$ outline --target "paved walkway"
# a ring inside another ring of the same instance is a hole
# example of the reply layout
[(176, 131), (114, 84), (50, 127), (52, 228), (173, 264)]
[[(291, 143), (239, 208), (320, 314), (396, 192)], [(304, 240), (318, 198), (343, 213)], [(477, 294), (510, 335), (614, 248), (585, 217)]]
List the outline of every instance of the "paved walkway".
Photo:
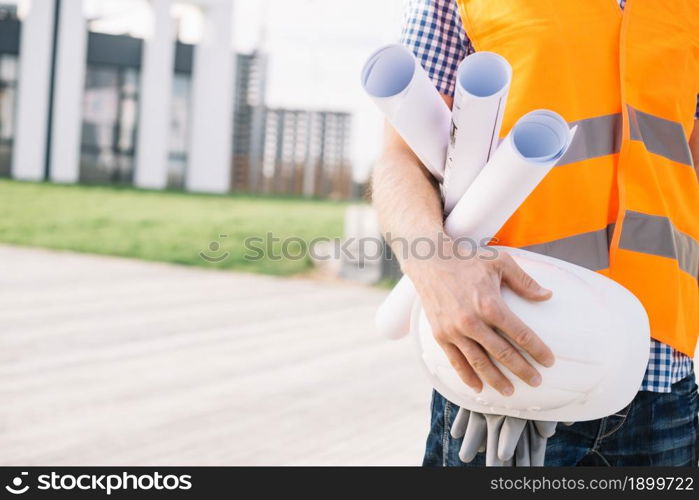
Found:
[(385, 292), (358, 286), (217, 272), (120, 259), (0, 246), (0, 465), (194, 465), (295, 464), (418, 464), (427, 427), (429, 388), (416, 364), (409, 341), (394, 343), (383, 341), (372, 331), (372, 314)]

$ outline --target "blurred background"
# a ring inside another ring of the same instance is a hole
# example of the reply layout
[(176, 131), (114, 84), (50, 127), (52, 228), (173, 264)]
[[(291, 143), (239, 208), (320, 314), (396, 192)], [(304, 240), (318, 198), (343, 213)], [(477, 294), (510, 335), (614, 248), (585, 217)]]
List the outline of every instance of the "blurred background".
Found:
[[(125, 464), (418, 464), (427, 425), (429, 394), (408, 343), (386, 344), (373, 333), (372, 316), (389, 283), (399, 274), (395, 262), (383, 253), (371, 261), (336, 254), (333, 243), (318, 244), (310, 256), (310, 243), (320, 239), (381, 239), (374, 215), (366, 202), (367, 182), (382, 139), (382, 119), (358, 86), (361, 65), (372, 50), (399, 37), (403, 0), (337, 0), (0, 0), (0, 400), (0, 464)], [(245, 242), (260, 237), (269, 245), (258, 259), (245, 258)]]
[[(370, 50), (397, 38), (402, 0), (389, 0), (379, 3), (360, 0), (347, 7), (338, 2), (317, 0), (238, 0), (234, 2), (118, 0), (4, 1), (0, 3), (1, 17), (2, 144), (0, 174), (19, 179), (115, 183), (151, 188), (180, 188), (194, 191), (276, 193), (341, 198), (356, 196), (352, 183), (364, 184), (380, 138), (376, 116), (357, 86), (359, 66)], [(214, 123), (199, 120), (196, 102), (208, 99), (215, 102), (222, 130), (216, 140), (228, 142), (225, 149), (212, 138), (205, 144), (218, 147), (198, 163), (200, 132), (192, 128)], [(56, 142), (79, 158), (52, 158), (40, 153), (46, 142)], [(24, 122), (36, 124), (53, 120), (52, 127), (27, 127)], [(35, 152), (33, 157), (20, 149), (30, 141)], [(18, 93), (33, 94), (20, 102)], [(68, 135), (76, 144), (63, 144)]]

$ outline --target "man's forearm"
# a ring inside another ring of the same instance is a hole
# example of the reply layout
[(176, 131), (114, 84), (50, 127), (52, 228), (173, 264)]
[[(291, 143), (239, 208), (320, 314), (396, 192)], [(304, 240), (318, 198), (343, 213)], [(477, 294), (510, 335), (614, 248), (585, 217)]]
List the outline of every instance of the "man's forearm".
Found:
[[(442, 202), (438, 184), (416, 156), (388, 122), (386, 128), (384, 149), (373, 174), (373, 203), (377, 211), (382, 230), (390, 239), (389, 243), (401, 264), (402, 270), (410, 275), (409, 262), (417, 259), (409, 259), (411, 246), (418, 251), (422, 250), (420, 241), (428, 239), (436, 245), (440, 243), (440, 236), (443, 237), (443, 213)], [(453, 98), (446, 95), (441, 95), (448, 107), (452, 106)], [(401, 246), (398, 242), (405, 242)]]
[(435, 242), (443, 229), (443, 216), (441, 199), (437, 183), (391, 127), (387, 124), (386, 137), (386, 145), (373, 174), (373, 203), (377, 211), (382, 229), (394, 244), (393, 249), (401, 264), (405, 265), (409, 247), (418, 240), (427, 238)]

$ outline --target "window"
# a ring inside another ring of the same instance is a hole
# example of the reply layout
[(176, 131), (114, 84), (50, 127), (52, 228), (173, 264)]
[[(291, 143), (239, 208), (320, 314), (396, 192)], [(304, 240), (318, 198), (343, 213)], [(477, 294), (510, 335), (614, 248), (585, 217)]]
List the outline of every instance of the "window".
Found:
[(0, 54), (0, 176), (5, 177), (9, 177), (11, 172), (12, 150), (14, 131), (14, 126), (15, 110), (17, 94), (18, 59), (15, 55), (5, 54)]
[(90, 183), (105, 183), (132, 184), (134, 169), (138, 106), (139, 73), (137, 69), (111, 66), (88, 65), (83, 103), (83, 120), (81, 150), (80, 181)]
[(184, 189), (188, 154), (189, 120), (189, 108), (191, 92), (191, 75), (184, 73), (175, 73), (174, 77), (171, 110), (170, 143), (169, 150), (167, 180), (167, 187), (173, 189)]

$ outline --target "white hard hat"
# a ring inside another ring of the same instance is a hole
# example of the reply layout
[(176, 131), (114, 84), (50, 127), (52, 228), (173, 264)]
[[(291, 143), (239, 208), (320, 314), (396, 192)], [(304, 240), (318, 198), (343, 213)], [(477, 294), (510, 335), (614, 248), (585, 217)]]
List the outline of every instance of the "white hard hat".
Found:
[(477, 393), (462, 382), (433, 336), (431, 328), (418, 300), (413, 308), (411, 328), (421, 359), (434, 388), (451, 402), (469, 410), (543, 421), (581, 421), (597, 419), (613, 414), (628, 405), (639, 390), (648, 361), (650, 344), (650, 332), (647, 314), (638, 299), (624, 287), (598, 273), (555, 258), (515, 248), (493, 247), (510, 254), (521, 267), (541, 285), (553, 291), (553, 296), (548, 301), (534, 302), (523, 299), (507, 288), (503, 288), (502, 295), (509, 308), (527, 324), (552, 350), (556, 358), (555, 366), (547, 368), (535, 362), (528, 354), (522, 353), (541, 373), (543, 381), (539, 387), (531, 387), (499, 363), (495, 363), (515, 386), (514, 395), (507, 397), (485, 384), (481, 393)]

